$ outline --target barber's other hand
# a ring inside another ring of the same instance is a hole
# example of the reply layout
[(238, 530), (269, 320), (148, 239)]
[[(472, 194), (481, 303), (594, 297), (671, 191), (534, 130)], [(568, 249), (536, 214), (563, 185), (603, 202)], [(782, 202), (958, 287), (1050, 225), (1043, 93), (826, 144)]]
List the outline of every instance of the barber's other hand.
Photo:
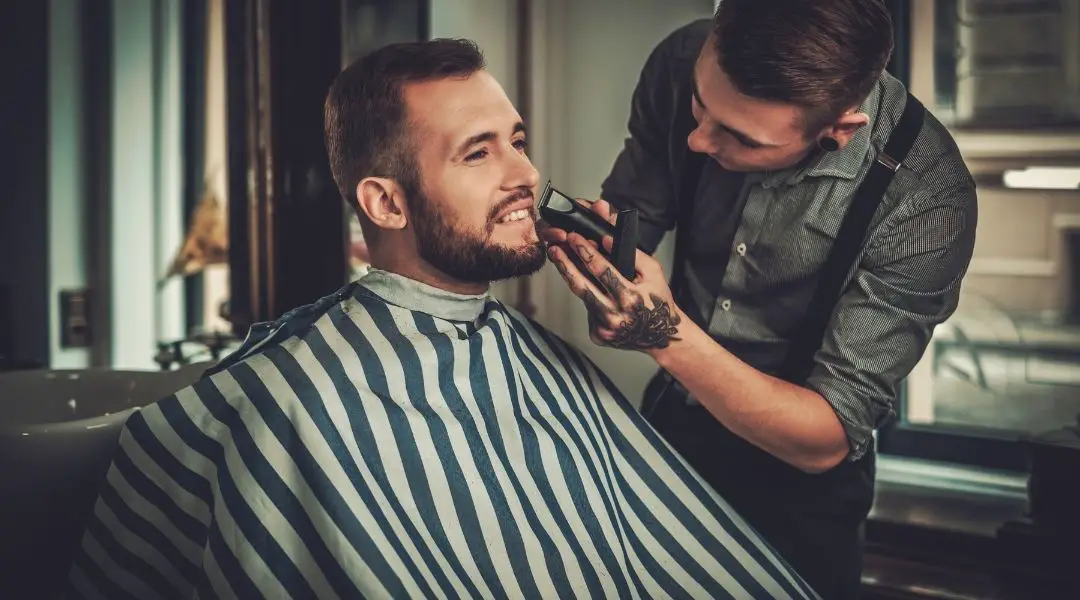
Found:
[[(679, 340), (679, 327), (688, 321), (675, 304), (662, 267), (652, 256), (638, 250), (635, 257), (637, 274), (634, 281), (629, 281), (620, 274), (595, 245), (577, 233), (568, 234), (561, 230), (549, 230), (544, 237), (553, 244), (548, 248), (548, 255), (574, 294), (583, 300), (589, 314), (591, 340), (600, 345), (648, 352), (668, 347), (671, 342)], [(584, 268), (602, 285), (598, 287), (583, 274), (566, 253), (574, 252)], [(596, 201), (594, 211), (611, 221), (610, 207), (604, 201)], [(609, 235), (603, 239), (603, 248), (610, 253), (613, 241)]]

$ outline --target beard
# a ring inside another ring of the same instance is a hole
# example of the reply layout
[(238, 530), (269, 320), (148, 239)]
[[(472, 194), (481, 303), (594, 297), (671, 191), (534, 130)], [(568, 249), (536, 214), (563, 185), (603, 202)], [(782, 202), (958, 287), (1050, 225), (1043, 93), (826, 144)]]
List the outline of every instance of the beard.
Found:
[[(434, 208), (417, 185), (409, 196), (413, 199), (412, 206), (419, 256), (445, 274), (461, 282), (474, 283), (485, 283), (530, 275), (540, 270), (545, 263), (544, 245), (541, 241), (518, 248), (512, 248), (489, 241), (496, 225), (495, 216), (503, 208), (512, 203), (531, 196), (531, 191), (522, 191), (514, 194), (492, 209), (484, 229), (477, 229), (450, 222)], [(531, 208), (532, 220), (536, 222), (535, 208)]]

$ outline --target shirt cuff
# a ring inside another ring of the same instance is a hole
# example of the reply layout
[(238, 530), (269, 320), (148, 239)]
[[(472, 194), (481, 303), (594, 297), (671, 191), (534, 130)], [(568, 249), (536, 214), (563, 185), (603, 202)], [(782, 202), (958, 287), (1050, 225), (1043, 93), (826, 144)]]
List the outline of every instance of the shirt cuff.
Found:
[[(845, 460), (852, 462), (861, 459), (872, 446), (874, 430), (878, 421), (875, 410), (864, 393), (859, 392), (836, 377), (824, 372), (819, 366), (807, 380), (806, 387), (820, 394), (834, 410), (845, 432), (850, 450)], [(890, 416), (896, 414), (890, 403), (884, 410)]]

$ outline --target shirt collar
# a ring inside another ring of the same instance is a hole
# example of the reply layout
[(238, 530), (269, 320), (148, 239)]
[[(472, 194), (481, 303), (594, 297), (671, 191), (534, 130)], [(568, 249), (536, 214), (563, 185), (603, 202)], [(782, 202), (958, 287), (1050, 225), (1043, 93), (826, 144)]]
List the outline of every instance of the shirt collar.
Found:
[(855, 179), (870, 156), (871, 138), (875, 123), (881, 111), (884, 89), (883, 78), (888, 75), (884, 73), (858, 110), (868, 115), (869, 123), (859, 129), (843, 149), (831, 152), (821, 152), (807, 164), (762, 175), (762, 187), (769, 188), (784, 185), (790, 186), (800, 184), (805, 177), (835, 177), (845, 179)]
[(358, 286), (375, 295), (388, 303), (410, 310), (423, 313), (446, 320), (465, 322), (476, 322), (482, 313), (487, 303), (493, 299), (490, 290), (480, 295), (466, 295), (443, 290), (393, 272), (372, 268), (358, 280)]

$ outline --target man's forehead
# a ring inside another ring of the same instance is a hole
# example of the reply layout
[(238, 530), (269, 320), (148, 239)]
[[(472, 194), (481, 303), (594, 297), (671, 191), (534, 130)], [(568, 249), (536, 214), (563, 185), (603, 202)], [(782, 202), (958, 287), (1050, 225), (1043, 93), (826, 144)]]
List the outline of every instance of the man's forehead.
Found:
[(455, 134), (462, 128), (475, 127), (478, 122), (494, 123), (510, 121), (506, 126), (512, 126), (517, 116), (516, 111), (499, 84), (486, 72), (482, 71), (468, 77), (447, 78), (407, 84), (403, 90), (410, 118), (425, 124), (443, 134)]
[(474, 135), (494, 130), (499, 136), (509, 136), (520, 121), (520, 117), (499, 84), (486, 72), (481, 71), (467, 78), (451, 78), (408, 84), (404, 91), (410, 119), (417, 128), (445, 151), (450, 151)]

